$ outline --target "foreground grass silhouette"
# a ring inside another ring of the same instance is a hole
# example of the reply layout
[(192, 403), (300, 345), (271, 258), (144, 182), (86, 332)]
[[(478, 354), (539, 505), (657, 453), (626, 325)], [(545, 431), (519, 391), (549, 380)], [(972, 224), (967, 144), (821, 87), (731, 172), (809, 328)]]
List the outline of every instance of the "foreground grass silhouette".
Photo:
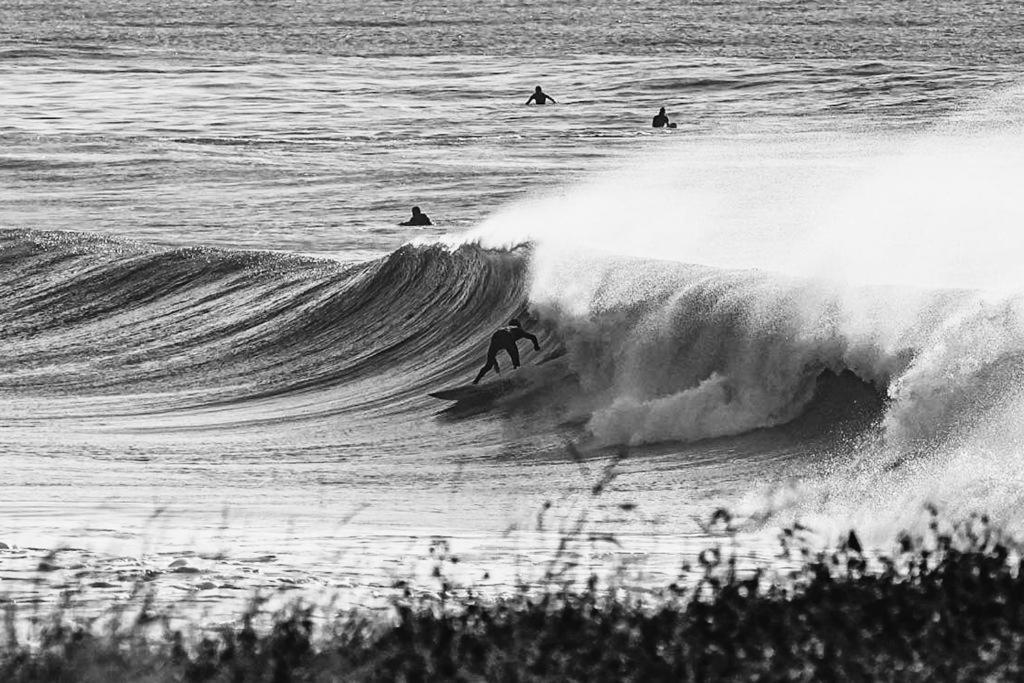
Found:
[[(799, 565), (784, 577), (764, 568), (742, 572), (716, 548), (703, 552), (698, 560), (696, 584), (668, 587), (654, 604), (619, 591), (599, 589), (596, 578), (576, 590), (554, 589), (489, 601), (442, 592), (440, 598), (397, 598), (390, 616), (356, 611), (338, 617), (315, 636), (311, 609), (293, 609), (276, 617), (270, 630), (258, 632), (246, 614), (237, 626), (192, 641), (166, 626), (161, 637), (154, 640), (147, 611), (126, 626), (114, 626), (102, 635), (54, 624), (31, 649), (16, 642), (10, 610), (5, 643), (0, 648), (0, 681), (274, 681), (478, 680), (501, 681), (564, 680), (695, 681), (740, 680), (1020, 680), (1024, 674), (1024, 579), (1018, 571), (1016, 545), (991, 528), (985, 517), (972, 517), (942, 534), (934, 518), (928, 533), (918, 537), (902, 535), (892, 556), (866, 558), (854, 533), (833, 553), (798, 549)], [(793, 551), (794, 530), (785, 529), (782, 537), (785, 550)]]

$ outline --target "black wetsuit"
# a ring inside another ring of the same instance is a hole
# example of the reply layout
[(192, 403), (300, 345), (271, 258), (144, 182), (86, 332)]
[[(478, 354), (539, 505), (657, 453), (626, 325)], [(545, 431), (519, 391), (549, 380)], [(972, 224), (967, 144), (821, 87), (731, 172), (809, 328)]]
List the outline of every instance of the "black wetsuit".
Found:
[(657, 128), (661, 128), (670, 125), (669, 120), (667, 116), (663, 114), (657, 114), (653, 119), (652, 123), (652, 127)]
[(494, 333), (491, 338), (485, 366), (481, 369), (473, 383), (477, 384), (485, 374), (492, 369), (498, 372), (497, 353), (501, 350), (505, 350), (511, 358), (514, 369), (520, 366), (519, 352), (516, 344), (517, 340), (525, 338), (532, 342), (535, 349), (539, 349), (538, 340), (535, 336), (516, 326), (502, 327)]
[(538, 105), (545, 105), (549, 99), (553, 104), (557, 102), (550, 96), (545, 93), (537, 91), (532, 94), (525, 104), (529, 105), (532, 101)]
[(403, 226), (425, 226), (432, 225), (432, 223), (428, 216), (424, 213), (421, 212), (413, 215), (408, 221), (406, 221), (399, 224)]

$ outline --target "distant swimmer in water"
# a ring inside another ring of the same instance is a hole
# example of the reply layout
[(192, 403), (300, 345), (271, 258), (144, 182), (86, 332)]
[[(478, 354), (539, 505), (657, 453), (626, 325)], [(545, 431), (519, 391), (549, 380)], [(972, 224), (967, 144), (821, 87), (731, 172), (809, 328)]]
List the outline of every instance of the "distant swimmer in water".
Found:
[(500, 350), (505, 350), (511, 358), (514, 369), (520, 366), (519, 352), (516, 343), (519, 339), (526, 338), (532, 342), (535, 350), (539, 351), (540, 347), (536, 337), (522, 329), (520, 321), (514, 318), (510, 321), (508, 326), (499, 329), (492, 335), (487, 355), (487, 362), (472, 383), (477, 384), (489, 370), (493, 369), (500, 374), (496, 356)]
[(653, 118), (652, 127), (657, 128), (661, 128), (665, 127), (670, 128), (676, 128), (676, 124), (670, 123), (664, 107), (661, 107), (657, 115)]
[(530, 97), (525, 104), (528, 105), (534, 102), (538, 105), (544, 105), (548, 101), (558, 104), (557, 103), (554, 98), (544, 93), (539, 85), (536, 87), (534, 92)]
[(408, 221), (402, 222), (398, 225), (405, 226), (428, 226), (433, 224), (430, 219), (426, 214), (422, 213), (418, 206), (414, 206), (412, 209), (412, 216)]

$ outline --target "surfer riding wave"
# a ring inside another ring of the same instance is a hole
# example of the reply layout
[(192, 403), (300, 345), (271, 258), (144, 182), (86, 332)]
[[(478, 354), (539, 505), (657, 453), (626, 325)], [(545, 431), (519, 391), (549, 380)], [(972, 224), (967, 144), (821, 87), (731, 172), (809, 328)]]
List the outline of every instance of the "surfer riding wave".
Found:
[(491, 337), (486, 363), (474, 380), (472, 384), (478, 384), (485, 374), (493, 368), (495, 372), (501, 374), (497, 361), (497, 353), (501, 350), (505, 350), (511, 358), (514, 369), (520, 366), (519, 352), (516, 343), (519, 339), (526, 338), (532, 342), (535, 350), (539, 351), (540, 347), (537, 338), (523, 329), (519, 320), (513, 318), (506, 327), (498, 329)]

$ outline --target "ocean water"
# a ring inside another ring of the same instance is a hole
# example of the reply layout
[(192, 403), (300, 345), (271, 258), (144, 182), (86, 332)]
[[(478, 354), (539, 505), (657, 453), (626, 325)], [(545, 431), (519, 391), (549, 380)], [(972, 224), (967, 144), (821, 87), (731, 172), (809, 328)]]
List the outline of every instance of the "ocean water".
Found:
[[(1024, 437), (1024, 204), (1024, 89), (1021, 84), (1024, 8), (1004, 2), (722, 3), (364, 3), (0, 2), (0, 544), (0, 594), (22, 602), (50, 599), (74, 580), (100, 608), (146, 578), (166, 600), (211, 608), (247, 598), (252, 589), (296, 589), (363, 600), (411, 576), (429, 584), (432, 563), (448, 552), (462, 560), (447, 568), (464, 583), (501, 590), (570, 563), (556, 552), (561, 538), (574, 533), (572, 564), (629, 569), (642, 584), (672, 581), (685, 554), (714, 541), (700, 519), (721, 505), (735, 511), (744, 554), (770, 556), (775, 529), (799, 518), (825, 539), (855, 525), (873, 544), (884, 544), (934, 502), (951, 518), (982, 510), (1018, 530), (1024, 521), (1020, 446)], [(517, 372), (500, 356), (502, 389), (473, 402), (443, 403), (427, 393), (469, 382), (482, 364), (490, 333), (516, 315), (541, 339)], [(415, 204), (433, 218), (433, 227), (399, 227)], [(678, 129), (652, 130), (649, 120), (663, 105)], [(559, 104), (522, 106), (537, 83)]]

